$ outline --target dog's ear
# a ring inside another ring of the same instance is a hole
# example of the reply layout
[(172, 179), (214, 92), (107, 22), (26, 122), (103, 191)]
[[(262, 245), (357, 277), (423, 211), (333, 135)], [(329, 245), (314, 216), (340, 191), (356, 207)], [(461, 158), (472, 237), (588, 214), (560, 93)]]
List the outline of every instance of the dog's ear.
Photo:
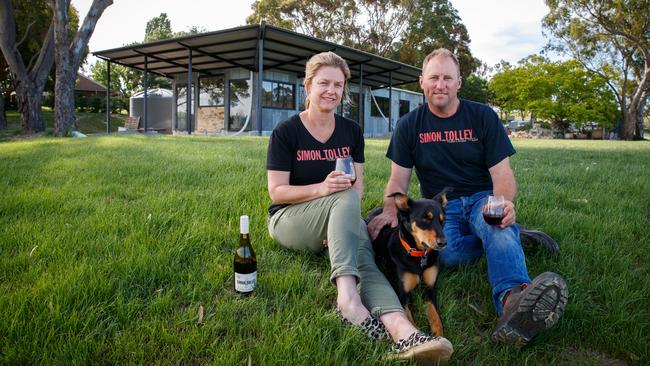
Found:
[(453, 187), (445, 187), (444, 189), (435, 196), (434, 195), (434, 200), (440, 202), (442, 209), (446, 208), (447, 201), (446, 194), (449, 192), (453, 191)]
[(395, 199), (395, 203), (399, 211), (408, 212), (409, 212), (412, 205), (412, 201), (408, 196), (404, 194), (399, 192), (395, 192), (387, 196), (388, 197), (392, 197)]

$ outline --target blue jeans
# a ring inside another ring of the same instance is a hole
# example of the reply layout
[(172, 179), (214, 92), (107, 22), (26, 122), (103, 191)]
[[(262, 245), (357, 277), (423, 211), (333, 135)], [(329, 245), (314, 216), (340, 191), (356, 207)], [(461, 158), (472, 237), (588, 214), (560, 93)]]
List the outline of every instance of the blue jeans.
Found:
[(440, 252), (439, 257), (440, 264), (444, 267), (455, 267), (472, 263), (478, 260), (485, 252), (488, 268), (488, 279), (492, 289), (492, 299), (498, 315), (502, 313), (502, 300), (506, 292), (514, 287), (531, 281), (528, 275), (523, 251), (521, 246), (518, 227), (512, 225), (504, 229), (487, 224), (482, 217), (482, 208), (486, 203), (491, 191), (482, 191), (467, 197), (462, 197), (448, 201), (445, 211), (445, 225), (444, 230), (447, 240), (447, 246)]

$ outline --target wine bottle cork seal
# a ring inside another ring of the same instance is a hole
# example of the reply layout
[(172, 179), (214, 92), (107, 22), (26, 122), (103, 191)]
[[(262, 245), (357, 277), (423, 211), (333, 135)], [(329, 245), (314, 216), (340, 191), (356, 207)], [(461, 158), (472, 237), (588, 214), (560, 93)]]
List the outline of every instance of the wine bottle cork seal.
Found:
[(249, 218), (247, 215), (244, 215), (240, 216), (240, 233), (244, 234), (248, 234), (249, 232)]

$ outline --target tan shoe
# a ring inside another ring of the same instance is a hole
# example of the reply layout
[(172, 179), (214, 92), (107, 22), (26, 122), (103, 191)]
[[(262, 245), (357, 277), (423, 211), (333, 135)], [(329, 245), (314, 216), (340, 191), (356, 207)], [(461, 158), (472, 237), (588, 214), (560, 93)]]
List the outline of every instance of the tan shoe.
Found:
[(406, 339), (402, 339), (395, 343), (392, 348), (392, 354), (388, 356), (388, 359), (395, 360), (413, 360), (422, 364), (437, 365), (448, 361), (453, 353), (453, 347), (450, 341), (443, 337), (432, 337), (418, 331), (412, 334)]
[(568, 287), (565, 280), (557, 274), (550, 272), (545, 272), (536, 277), (530, 285), (522, 285), (511, 289), (505, 300), (502, 314), (492, 335), (492, 339), (496, 342), (501, 342), (518, 346), (524, 346), (541, 331), (548, 329), (555, 325), (564, 311), (568, 298)]

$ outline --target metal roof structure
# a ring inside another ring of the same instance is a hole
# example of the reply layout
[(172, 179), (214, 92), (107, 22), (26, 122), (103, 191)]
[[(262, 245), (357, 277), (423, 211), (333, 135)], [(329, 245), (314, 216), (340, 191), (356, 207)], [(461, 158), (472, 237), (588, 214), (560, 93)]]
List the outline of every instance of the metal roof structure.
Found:
[(351, 73), (351, 82), (368, 86), (375, 89), (401, 85), (417, 81), (421, 72), (419, 68), (358, 50), (262, 23), (183, 37), (93, 52), (96, 57), (129, 67), (143, 70), (163, 76), (172, 77), (181, 74), (187, 74), (191, 64), (191, 71), (206, 75), (216, 74), (223, 70), (238, 67), (256, 72), (260, 70), (260, 58), (263, 70), (280, 70), (298, 73), (298, 77), (303, 77), (306, 61), (314, 54), (331, 50), (347, 60)]

